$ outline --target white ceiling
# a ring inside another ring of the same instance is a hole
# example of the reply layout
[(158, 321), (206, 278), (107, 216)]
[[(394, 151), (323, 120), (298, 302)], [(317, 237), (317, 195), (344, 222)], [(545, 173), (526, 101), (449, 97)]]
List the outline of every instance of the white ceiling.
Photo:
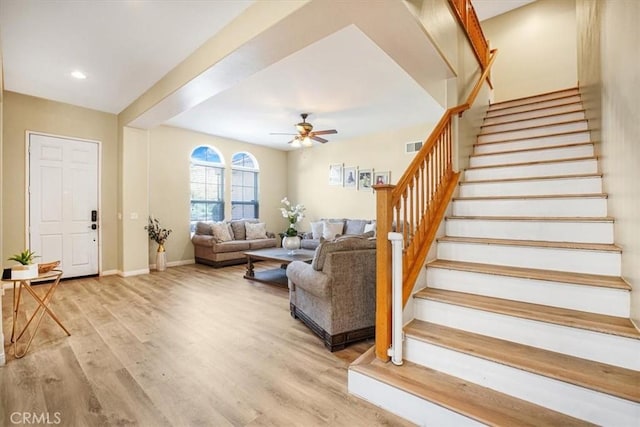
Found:
[[(250, 5), (252, 0), (215, 1), (175, 0), (70, 1), (66, 0), (0, 0), (0, 37), (2, 44), (5, 89), (21, 93), (117, 114)], [(340, 133), (326, 137), (332, 142), (385, 129), (402, 128), (438, 118), (443, 110), (405, 71), (353, 24), (333, 33), (263, 69), (187, 111), (170, 119), (166, 124), (287, 150), (287, 136), (271, 136), (269, 132), (291, 132), (301, 112), (308, 112), (316, 130), (335, 128)], [(480, 16), (486, 3), (500, 3), (500, 10), (527, 2), (474, 0)], [(87, 74), (87, 80), (76, 80), (69, 76), (75, 68)]]

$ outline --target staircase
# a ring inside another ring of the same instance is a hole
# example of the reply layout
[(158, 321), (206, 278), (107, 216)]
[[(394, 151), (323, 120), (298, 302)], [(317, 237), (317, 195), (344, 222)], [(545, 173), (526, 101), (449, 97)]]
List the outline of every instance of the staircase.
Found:
[(640, 334), (629, 321), (630, 287), (621, 277), (621, 249), (613, 243), (614, 219), (607, 216), (607, 195), (602, 193), (602, 178), (577, 88), (493, 104), (486, 116), (457, 197), (453, 199), (444, 237), (437, 240), (437, 259), (427, 263), (427, 287), (413, 295), (415, 319), (405, 326), (405, 363), (401, 366), (380, 362), (370, 350), (352, 365), (349, 372), (349, 391), (419, 425), (501, 425), (506, 426), (579, 425), (640, 426)]

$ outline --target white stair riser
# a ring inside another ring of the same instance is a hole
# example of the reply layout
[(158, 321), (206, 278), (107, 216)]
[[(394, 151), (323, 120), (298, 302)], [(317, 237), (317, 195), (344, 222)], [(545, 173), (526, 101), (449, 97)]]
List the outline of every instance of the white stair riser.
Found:
[(421, 320), (498, 338), (590, 360), (636, 370), (640, 370), (640, 340), (633, 339), (581, 329), (510, 316), (418, 298), (416, 297), (414, 309), (415, 318)]
[(516, 130), (529, 127), (549, 125), (579, 120), (585, 120), (585, 114), (582, 110), (577, 112), (573, 112), (544, 117), (533, 118), (525, 120), (521, 120), (508, 123), (488, 125), (484, 124), (481, 130), (480, 135), (489, 133)]
[(584, 144), (573, 146), (552, 148), (527, 151), (521, 151), (509, 153), (492, 154), (470, 157), (470, 167), (492, 166), (497, 165), (504, 165), (518, 163), (533, 162), (555, 160), (576, 158), (583, 157), (590, 157), (594, 155), (593, 144)]
[(541, 94), (528, 97), (502, 101), (491, 105), (489, 109), (526, 105), (533, 109), (535, 105), (543, 101), (556, 100), (572, 96), (579, 96), (579, 92), (577, 88), (572, 88), (570, 89), (562, 90), (557, 92)]
[(501, 265), (507, 266), (542, 269), (580, 273), (620, 276), (621, 253), (617, 252), (556, 248), (505, 245), (439, 241), (437, 247), (438, 259)]
[(523, 178), (549, 176), (556, 176), (566, 174), (589, 174), (598, 172), (598, 166), (596, 158), (582, 160), (569, 160), (562, 162), (556, 162), (509, 166), (485, 167), (477, 169), (469, 169), (464, 172), (464, 179), (470, 181), (513, 178)]
[(579, 95), (574, 95), (565, 97), (543, 101), (533, 104), (516, 105), (509, 107), (505, 105), (498, 105), (490, 106), (487, 115), (488, 118), (502, 115), (522, 112), (531, 110), (533, 108), (545, 108), (571, 103), (580, 102), (581, 100)]
[(586, 121), (553, 125), (535, 128), (517, 130), (499, 133), (483, 135), (478, 135), (477, 140), (478, 144), (518, 139), (529, 138), (537, 136), (552, 135), (552, 134), (570, 132), (584, 131), (588, 130), (587, 123)]
[(480, 183), (466, 182), (460, 184), (460, 197), (480, 197), (503, 196), (532, 195), (587, 194), (591, 194), (602, 193), (602, 182), (601, 177), (591, 177), (533, 180), (515, 181), (478, 182)]
[(635, 403), (592, 390), (480, 358), (414, 339), (408, 338), (405, 345), (405, 353), (407, 360), (489, 388), (577, 418), (601, 425), (633, 425), (640, 417), (640, 404)]
[(599, 221), (569, 221), (537, 220), (494, 220), (451, 218), (446, 220), (446, 236), (502, 239), (589, 243), (613, 243), (613, 222)]
[(540, 199), (535, 198), (527, 199), (513, 199), (453, 200), (453, 216), (506, 216), (527, 217), (531, 216), (572, 217), (602, 217), (607, 216), (606, 198), (573, 197), (575, 198), (568, 198)]
[(427, 267), (428, 287), (433, 288), (460, 292), (543, 305), (621, 317), (629, 317), (630, 311), (630, 292), (625, 290), (601, 287), (580, 285), (550, 281), (488, 274), (441, 268)]
[(446, 409), (407, 392), (398, 389), (361, 373), (349, 369), (348, 380), (348, 388), (350, 393), (366, 400), (373, 404), (421, 426), (431, 425), (436, 426), (483, 426), (485, 425), (457, 413)]
[(512, 141), (493, 143), (477, 144), (474, 148), (474, 154), (485, 154), (536, 148), (552, 147), (562, 145), (582, 143), (587, 143), (591, 141), (589, 132), (577, 132), (567, 134), (557, 135)]
[(483, 125), (490, 125), (519, 120), (525, 120), (538, 117), (572, 112), (582, 110), (583, 106), (579, 103), (567, 103), (567, 104), (551, 107), (531, 110), (518, 113), (502, 115), (503, 116), (489, 117), (485, 118)]

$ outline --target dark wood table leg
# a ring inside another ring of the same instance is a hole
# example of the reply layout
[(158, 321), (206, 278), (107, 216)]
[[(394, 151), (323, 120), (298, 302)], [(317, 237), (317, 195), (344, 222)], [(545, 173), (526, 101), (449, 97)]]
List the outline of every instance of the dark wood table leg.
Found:
[(247, 255), (247, 270), (245, 276), (246, 277), (252, 278), (255, 277), (254, 271), (254, 267), (253, 262), (251, 256)]

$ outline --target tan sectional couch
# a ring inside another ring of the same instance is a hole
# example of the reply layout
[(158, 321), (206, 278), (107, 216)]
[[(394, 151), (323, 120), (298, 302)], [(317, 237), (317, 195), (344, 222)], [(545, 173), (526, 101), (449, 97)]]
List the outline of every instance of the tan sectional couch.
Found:
[(221, 267), (229, 265), (240, 264), (246, 262), (245, 251), (277, 247), (278, 245), (278, 240), (274, 234), (269, 232), (266, 233), (266, 238), (246, 240), (245, 222), (257, 223), (260, 221), (252, 219), (248, 220), (233, 220), (228, 222), (232, 240), (222, 242), (217, 241), (212, 231), (212, 222), (197, 222), (195, 232), (191, 239), (194, 246), (195, 260), (198, 263), (210, 265), (216, 267)]

